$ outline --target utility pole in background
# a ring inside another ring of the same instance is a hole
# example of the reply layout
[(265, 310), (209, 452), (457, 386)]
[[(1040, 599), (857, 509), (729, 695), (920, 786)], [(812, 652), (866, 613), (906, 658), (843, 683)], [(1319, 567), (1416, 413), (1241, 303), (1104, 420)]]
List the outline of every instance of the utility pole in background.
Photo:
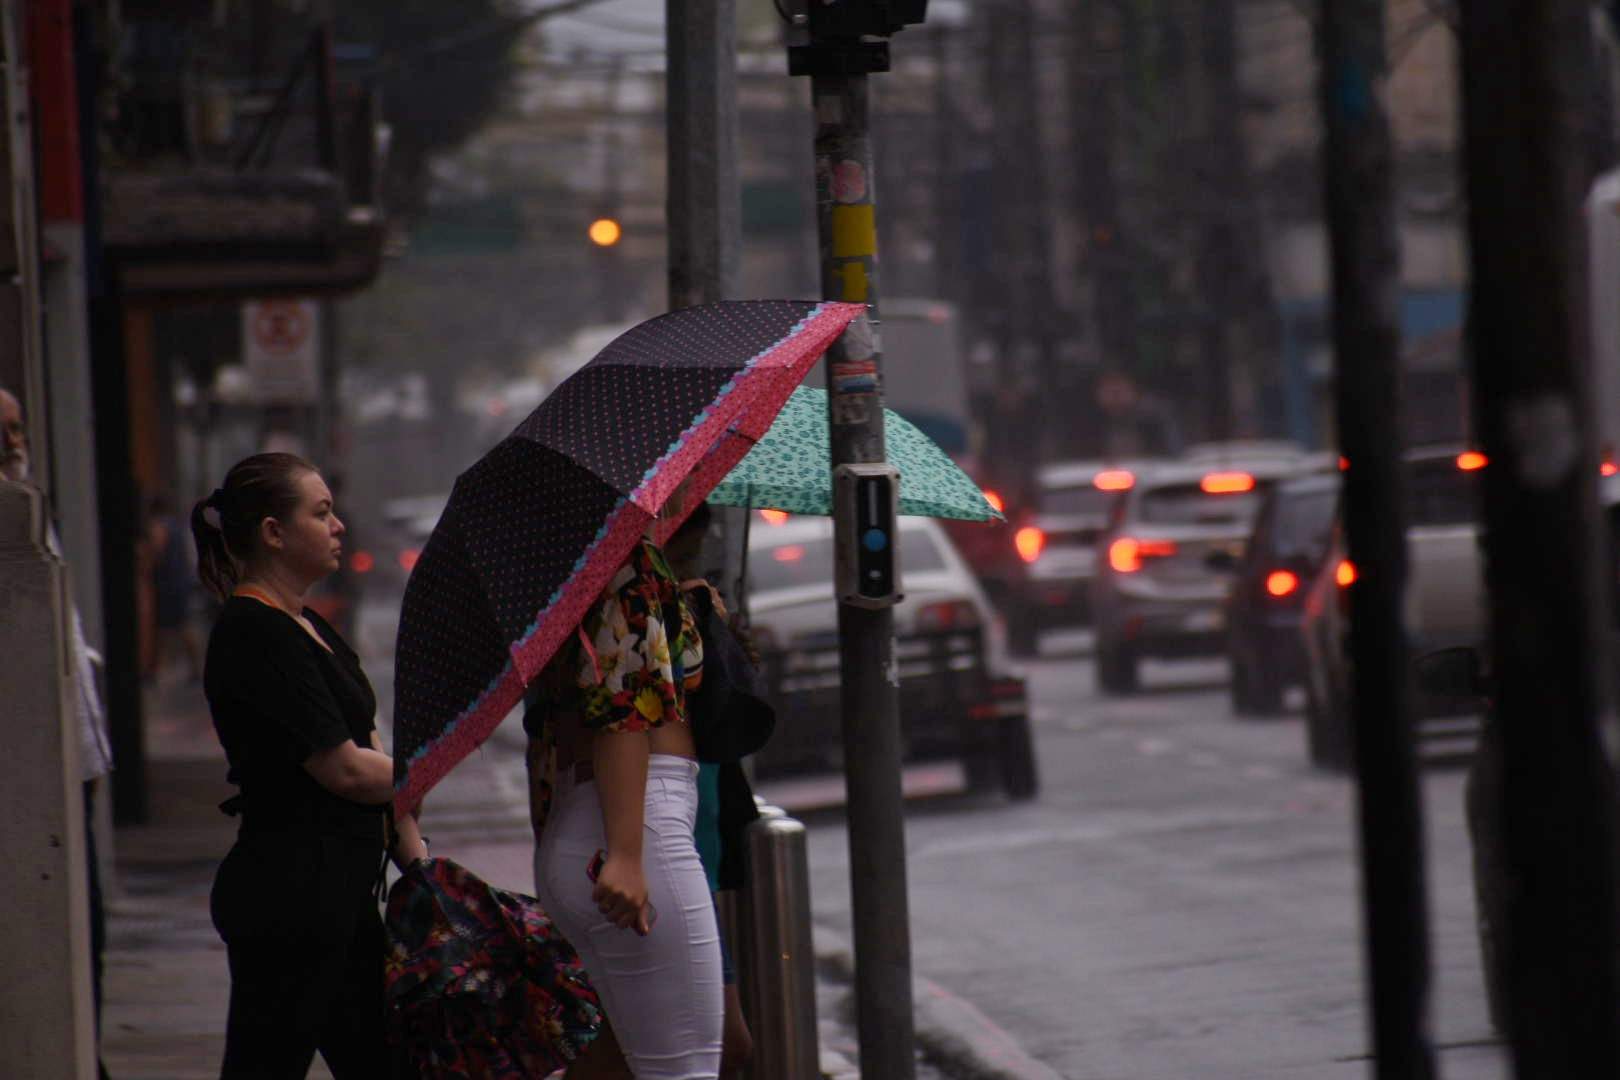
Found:
[(996, 272), (1003, 282), (1005, 302), (1000, 318), (999, 363), (1026, 390), (1023, 435), (1016, 446), (1023, 456), (1018, 473), (1029, 477), (1042, 459), (1064, 455), (1061, 439), (1068, 429), (1056, 366), (1055, 317), (1044, 148), (1039, 123), (1039, 96), (1033, 48), (1032, 0), (997, 0), (985, 7), (983, 17), (987, 38), (985, 82), (993, 111), (992, 146)]
[(1317, 26), (1320, 99), (1324, 122), (1323, 176), (1330, 234), (1338, 428), (1348, 468), (1343, 475), (1343, 512), (1349, 557), (1359, 574), (1349, 593), (1352, 719), (1362, 870), (1363, 912), (1376, 1076), (1383, 1080), (1431, 1080), (1436, 1075), (1429, 1025), (1429, 949), (1421, 798), (1411, 720), (1410, 659), (1402, 605), (1407, 576), (1400, 413), (1399, 330), (1394, 299), (1399, 282), (1391, 134), (1382, 104), (1386, 67), (1382, 0), (1325, 0)]
[(1612, 660), (1606, 598), (1614, 570), (1601, 574), (1604, 529), (1599, 513), (1583, 207), (1593, 172), (1583, 113), (1591, 86), (1589, 5), (1549, 0), (1478, 0), (1460, 6), (1463, 120), (1472, 279), (1468, 348), (1482, 447), (1491, 463), (1485, 473), (1486, 573), (1493, 633), (1492, 666), (1502, 762), (1501, 839), (1516, 887), (1505, 890), (1506, 1019), (1517, 1076), (1620, 1075), (1620, 984), (1616, 975), (1616, 847)]
[(1066, 29), (1070, 50), (1066, 66), (1069, 98), (1076, 124), (1071, 135), (1073, 194), (1084, 235), (1081, 275), (1090, 282), (1090, 324), (1101, 370), (1137, 375), (1138, 304), (1132, 277), (1135, 270), (1130, 239), (1123, 228), (1114, 164), (1122, 40), (1119, 11), (1109, 5), (1079, 2), (1071, 6)]
[(869, 304), (871, 315), (857, 319), (827, 353), (830, 454), (834, 473), (842, 717), (855, 958), (855, 995), (862, 1075), (890, 1080), (910, 1080), (915, 1074), (915, 1039), (893, 609), (900, 587), (893, 526), (898, 500), (898, 477), (886, 463), (877, 301), (876, 211), (868, 75), (889, 70), (888, 36), (924, 18), (926, 0), (815, 0), (790, 12), (789, 71), (810, 78), (816, 129), (814, 151), (823, 297)]
[(1198, 231), (1196, 269), (1202, 313), (1199, 338), (1205, 381), (1203, 389), (1207, 436), (1215, 440), (1260, 434), (1254, 390), (1272, 370), (1256, 371), (1255, 364), (1269, 364), (1276, 342), (1259, 218), (1241, 123), (1242, 104), (1238, 76), (1237, 13), (1235, 0), (1204, 0), (1200, 7), (1200, 34), (1204, 76), (1199, 96), (1204, 110), (1204, 147), (1195, 157), (1192, 203), (1197, 209)]

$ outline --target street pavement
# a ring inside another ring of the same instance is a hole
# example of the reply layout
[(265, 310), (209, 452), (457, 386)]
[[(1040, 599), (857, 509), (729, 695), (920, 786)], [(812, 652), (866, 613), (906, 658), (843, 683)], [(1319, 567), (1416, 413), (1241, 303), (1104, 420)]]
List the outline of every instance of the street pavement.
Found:
[[(1046, 655), (1028, 665), (1043, 787), (1039, 799), (1023, 804), (957, 792), (954, 767), (911, 769), (907, 821), (910, 906), (921, 1042), (932, 1052), (919, 1076), (1068, 1077), (1087, 1080), (1251, 1080), (1269, 1077), (1350, 1078), (1370, 1075), (1363, 991), (1352, 788), (1347, 780), (1308, 768), (1299, 717), (1241, 721), (1230, 714), (1222, 662), (1147, 664), (1143, 693), (1124, 699), (1100, 695), (1081, 638), (1048, 638)], [(186, 1080), (217, 1075), (227, 984), (223, 952), (208, 921), (206, 891), (233, 828), (213, 807), (227, 795), (221, 760), (196, 688), (170, 687), (148, 711), (154, 804), (152, 824), (119, 830), (104, 1022), (107, 1063), (114, 1080)], [(1506, 1077), (1505, 1055), (1487, 1023), (1473, 917), (1460, 768), (1430, 768), (1424, 773), (1433, 965), (1432, 1024), (1447, 1080)], [(435, 847), (498, 884), (529, 892), (531, 876), (519, 729), (511, 721), (430, 795), (424, 825)], [(809, 824), (823, 1072), (844, 1079), (855, 1075), (856, 1039), (850, 1022), (848, 841), (835, 777), (761, 783), (760, 792)], [(392, 691), (385, 611), (358, 634), (386, 714)]]
[[(1252, 1080), (1263, 1077), (1358, 1078), (1370, 1075), (1363, 983), (1353, 790), (1348, 780), (1308, 768), (1299, 716), (1241, 721), (1230, 712), (1224, 662), (1148, 663), (1141, 694), (1114, 699), (1098, 693), (1083, 638), (1047, 639), (1043, 657), (1029, 665), (1043, 793), (1031, 804), (959, 795), (910, 802), (907, 825), (909, 891), (915, 972), (970, 1003), (1059, 1075), (1090, 1080)], [(1462, 794), (1464, 771), (1454, 765), (1424, 770), (1432, 945), (1432, 1025), (1447, 1080), (1481, 1080), (1506, 1076), (1505, 1054), (1488, 1025), (1476, 940)], [(850, 920), (846, 829), (840, 811), (809, 814), (815, 917), (845, 934)]]
[[(109, 885), (109, 939), (105, 958), (102, 1057), (113, 1080), (203, 1080), (219, 1075), (229, 982), (224, 950), (209, 920), (208, 897), (215, 869), (232, 842), (235, 826), (217, 807), (234, 790), (224, 783), (225, 765), (198, 686), (171, 682), (146, 693), (147, 750), (152, 806), (148, 823), (118, 829), (113, 839), (116, 873)], [(435, 854), (451, 857), (495, 885), (532, 894), (532, 838), (529, 831), (521, 728), (510, 722), (432, 791), (423, 820)], [(821, 1072), (829, 1080), (859, 1080), (857, 1041), (850, 1016), (848, 977), (828, 968), (817, 980)], [(388, 655), (362, 629), (361, 642), (380, 701), (379, 724), (388, 742), (393, 680)], [(918, 1080), (937, 1080), (941, 1073), (926, 1061), (919, 1064)], [(318, 1057), (309, 1076), (331, 1080)]]

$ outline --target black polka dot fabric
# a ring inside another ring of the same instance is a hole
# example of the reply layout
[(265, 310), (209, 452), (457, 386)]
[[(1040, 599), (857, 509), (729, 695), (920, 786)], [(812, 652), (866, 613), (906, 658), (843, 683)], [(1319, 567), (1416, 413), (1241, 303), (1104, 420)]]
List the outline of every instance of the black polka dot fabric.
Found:
[(527, 683), (578, 625), (583, 614), (681, 480), (692, 477), (692, 504), (708, 493), (765, 427), (817, 358), (864, 308), (855, 304), (740, 300), (686, 309), (648, 321), (621, 336), (553, 393), (502, 442), (462, 475), (406, 586), (396, 652), (395, 758), (397, 801), (412, 807), (445, 772), (480, 743), (519, 700)]

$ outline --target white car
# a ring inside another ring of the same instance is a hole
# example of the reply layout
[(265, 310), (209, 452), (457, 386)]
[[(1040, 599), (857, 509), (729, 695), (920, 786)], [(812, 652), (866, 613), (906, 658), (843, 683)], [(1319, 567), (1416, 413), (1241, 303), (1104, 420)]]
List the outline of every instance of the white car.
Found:
[[(936, 521), (905, 516), (900, 519), (897, 554), (904, 597), (895, 607), (896, 654), (900, 681), (902, 755), (908, 760), (958, 756), (973, 787), (987, 787), (996, 781), (1014, 798), (1032, 798), (1037, 786), (1024, 680), (1006, 664), (1003, 627), (976, 579)], [(842, 753), (837, 609), (833, 585), (833, 527), (829, 517), (795, 517), (784, 520), (773, 513), (774, 524), (756, 515), (748, 543), (748, 615), (765, 663), (778, 715), (776, 734), (754, 760), (760, 774), (839, 766)]]

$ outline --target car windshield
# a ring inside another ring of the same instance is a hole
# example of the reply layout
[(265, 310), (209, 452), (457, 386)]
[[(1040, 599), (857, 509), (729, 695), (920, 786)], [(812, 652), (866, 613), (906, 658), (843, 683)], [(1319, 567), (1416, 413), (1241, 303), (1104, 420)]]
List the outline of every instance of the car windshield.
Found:
[(1048, 489), (1040, 496), (1040, 508), (1042, 512), (1053, 515), (1077, 515), (1100, 516), (1107, 514), (1111, 495), (1090, 485)]
[[(749, 590), (754, 593), (822, 584), (830, 587), (833, 579), (833, 538), (824, 537), (766, 547), (750, 547), (748, 572)], [(919, 530), (901, 530), (900, 535), (900, 567), (902, 573), (941, 571), (948, 566), (932, 534)]]
[(1433, 461), (1415, 462), (1410, 466), (1408, 476), (1408, 492), (1409, 524), (1417, 526), (1456, 525), (1477, 522), (1479, 512), (1479, 473), (1459, 469), (1451, 457)]
[(1279, 497), (1276, 501), (1272, 526), (1272, 544), (1277, 556), (1302, 556), (1313, 561), (1325, 554), (1330, 537), (1338, 495), (1331, 489)]
[(1246, 492), (1216, 494), (1206, 493), (1197, 483), (1161, 487), (1144, 491), (1140, 498), (1138, 516), (1142, 523), (1164, 525), (1231, 525), (1246, 529), (1252, 522), (1258, 509), (1263, 492), (1260, 486)]

